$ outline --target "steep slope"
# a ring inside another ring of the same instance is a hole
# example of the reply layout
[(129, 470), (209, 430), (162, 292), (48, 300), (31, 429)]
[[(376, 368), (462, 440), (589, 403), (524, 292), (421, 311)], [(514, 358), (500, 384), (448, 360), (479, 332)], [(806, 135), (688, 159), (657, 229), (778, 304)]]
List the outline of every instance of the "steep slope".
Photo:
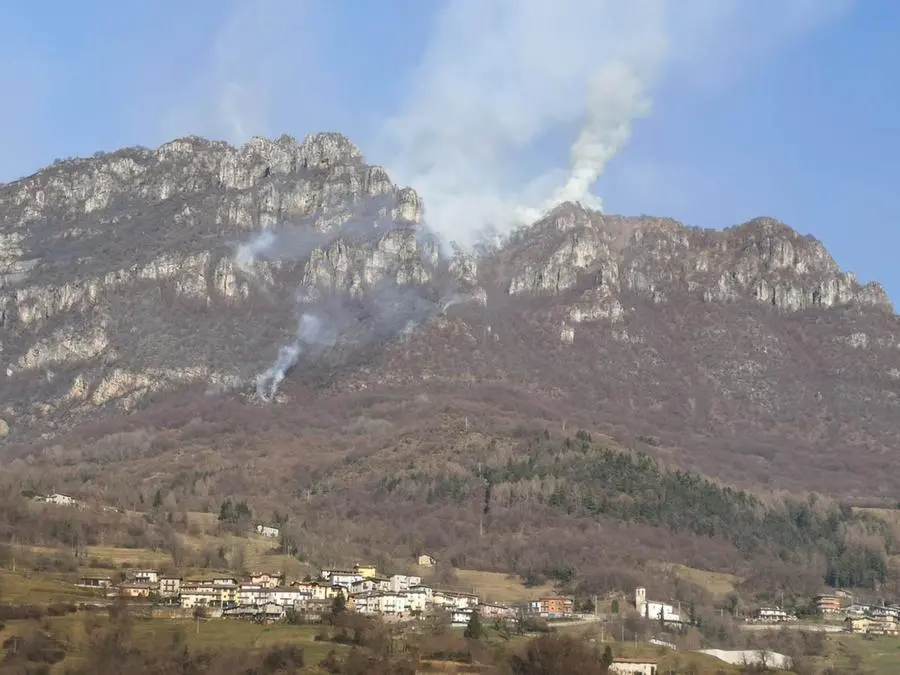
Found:
[[(471, 423), (491, 417), (600, 430), (685, 467), (737, 482), (869, 496), (890, 495), (900, 490), (898, 404), (900, 385), (900, 325), (883, 288), (843, 272), (820, 243), (766, 217), (721, 231), (698, 230), (664, 218), (608, 216), (566, 204), (489, 250), (446, 257), (419, 224), (422, 208), (414, 191), (393, 185), (382, 168), (368, 165), (347, 138), (321, 133), (303, 141), (255, 139), (240, 149), (197, 138), (180, 139), (154, 150), (128, 149), (108, 155), (59, 163), (23, 180), (0, 187), (0, 416), (8, 423), (7, 444), (55, 436), (101, 415), (140, 409), (166, 393), (197, 389), (197, 396), (235, 397), (246, 392), (296, 334), (298, 306), (325, 310), (333, 336), (284, 380), (282, 403), (264, 411), (269, 419), (330, 409), (373, 399), (484, 401)], [(255, 237), (262, 230), (277, 233), (266, 243)]]

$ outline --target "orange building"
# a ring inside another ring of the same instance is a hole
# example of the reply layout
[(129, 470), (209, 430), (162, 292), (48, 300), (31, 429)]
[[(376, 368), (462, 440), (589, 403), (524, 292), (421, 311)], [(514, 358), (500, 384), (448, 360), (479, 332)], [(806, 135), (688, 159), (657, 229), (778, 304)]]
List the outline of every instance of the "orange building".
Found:
[(574, 611), (574, 599), (568, 596), (546, 596), (530, 603), (531, 611), (539, 614), (542, 616), (559, 616), (572, 614)]
[(820, 595), (815, 598), (817, 610), (824, 614), (840, 612), (842, 607), (841, 599), (834, 595)]

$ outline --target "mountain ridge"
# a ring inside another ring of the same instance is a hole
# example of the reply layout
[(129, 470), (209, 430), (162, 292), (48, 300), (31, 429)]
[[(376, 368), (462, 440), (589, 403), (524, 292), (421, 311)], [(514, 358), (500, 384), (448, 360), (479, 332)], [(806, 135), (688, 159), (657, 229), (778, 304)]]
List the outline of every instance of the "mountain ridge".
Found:
[[(395, 185), (343, 135), (326, 132), (304, 138), (254, 139), (239, 148), (190, 136), (153, 149), (129, 148), (85, 159), (67, 160), (0, 187), (0, 326), (3, 330), (0, 377), (0, 415), (8, 426), (6, 443), (48, 442), (99, 416), (138, 411), (156, 396), (191, 388), (228, 396), (246, 391), (296, 334), (298, 312), (322, 309), (342, 337), (319, 357), (305, 355), (283, 384), (286, 406), (298, 394), (320, 407), (331, 397), (399, 391), (410, 397), (449, 387), (460, 397), (474, 384), (500, 387), (545, 401), (559, 418), (579, 418), (585, 427), (663, 440), (657, 450), (693, 469), (707, 469), (710, 462), (735, 464), (709, 473), (727, 478), (798, 473), (797, 465), (813, 463), (805, 487), (855, 494), (888, 494), (900, 484), (887, 476), (900, 435), (891, 423), (900, 393), (900, 326), (884, 287), (843, 272), (820, 241), (767, 216), (721, 230), (692, 229), (668, 218), (614, 216), (563, 203), (536, 222), (476, 251), (447, 251), (423, 228), (424, 205), (413, 189)], [(241, 260), (237, 248), (253, 241), (266, 253)], [(775, 485), (803, 486), (803, 482), (775, 475)], [(258, 239), (265, 230), (274, 234), (268, 245)]]

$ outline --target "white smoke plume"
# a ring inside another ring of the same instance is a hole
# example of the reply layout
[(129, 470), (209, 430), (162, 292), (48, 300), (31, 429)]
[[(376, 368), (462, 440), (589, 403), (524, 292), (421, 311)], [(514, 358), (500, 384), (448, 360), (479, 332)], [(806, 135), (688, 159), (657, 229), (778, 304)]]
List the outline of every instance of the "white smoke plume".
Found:
[[(424, 198), (427, 222), (445, 239), (470, 247), (487, 227), (503, 234), (540, 216), (544, 211), (564, 201), (576, 201), (598, 209), (603, 203), (591, 190), (613, 157), (630, 141), (636, 122), (650, 113), (653, 96), (662, 86), (699, 89), (735, 79), (750, 62), (766, 58), (824, 21), (835, 18), (851, 4), (853, 0), (784, 0), (768, 3), (749, 0), (449, 0), (441, 5), (423, 58), (410, 81), (402, 109), (385, 125), (375, 154), (399, 181), (413, 186)], [(559, 168), (551, 153), (569, 145), (569, 165)]]
[(265, 371), (256, 377), (256, 394), (263, 401), (271, 401), (277, 393), (279, 386), (291, 368), (295, 366), (303, 350), (309, 346), (320, 345), (330, 346), (335, 343), (336, 337), (333, 332), (328, 330), (320, 316), (304, 312), (299, 319), (296, 338), (292, 343), (280, 347), (275, 362)]
[[(446, 261), (439, 260), (436, 268), (427, 253), (429, 232), (424, 228), (415, 234), (424, 263), (432, 267), (432, 283), (424, 285), (400, 285), (388, 275), (361, 293), (350, 295), (338, 289), (300, 286), (293, 298), (274, 292), (269, 299), (285, 298), (283, 302), (296, 303), (299, 319), (296, 333), (289, 343), (281, 346), (272, 364), (256, 377), (255, 393), (262, 402), (272, 400), (289, 371), (303, 358), (315, 359), (321, 350), (315, 348), (341, 346), (357, 349), (397, 337), (406, 337), (432, 315), (445, 312), (449, 306), (465, 302), (468, 298), (456, 291), (452, 277), (440, 274), (446, 267)], [(257, 270), (259, 264), (270, 262), (298, 264), (293, 273), (303, 275), (303, 265), (313, 252), (340, 242), (343, 246), (362, 249), (371, 248), (394, 227), (409, 227), (406, 223), (398, 224), (370, 215), (384, 212), (383, 198), (374, 198), (357, 207), (352, 217), (325, 230), (316, 229), (314, 220), (286, 225), (258, 232), (248, 239), (233, 246), (232, 258), (237, 268), (261, 283)]]
[[(633, 122), (648, 112), (650, 94), (666, 49), (665, 0), (462, 0), (446, 3), (436, 22), (435, 34), (414, 77), (408, 98), (401, 113), (389, 121), (382, 139), (387, 165), (397, 180), (412, 185), (424, 196), (427, 222), (444, 237), (465, 246), (473, 244), (486, 225), (505, 233), (563, 200), (574, 200), (597, 208), (601, 203), (589, 191), (609, 159), (629, 140)], [(548, 171), (545, 163), (536, 164), (530, 153), (536, 144), (566, 144), (565, 136), (580, 127), (581, 131), (571, 146), (569, 171)]]

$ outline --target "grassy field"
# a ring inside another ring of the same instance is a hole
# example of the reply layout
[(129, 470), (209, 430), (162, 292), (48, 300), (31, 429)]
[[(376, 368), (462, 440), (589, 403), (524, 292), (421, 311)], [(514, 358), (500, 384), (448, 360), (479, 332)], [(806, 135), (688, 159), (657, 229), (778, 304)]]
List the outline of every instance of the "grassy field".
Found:
[(12, 572), (8, 570), (0, 570), (0, 601), (12, 604), (48, 604), (58, 602), (73, 602), (96, 599), (100, 597), (97, 593), (87, 589), (78, 588), (56, 575), (44, 573), (22, 572)]
[(526, 588), (519, 578), (502, 573), (471, 570), (457, 569), (455, 573), (458, 579), (467, 586), (474, 588), (474, 592), (483, 598), (498, 602), (521, 602), (540, 597), (552, 593), (553, 585), (548, 583), (530, 588)]
[(725, 573), (712, 572), (689, 567), (680, 564), (664, 563), (657, 563), (653, 566), (665, 573), (672, 574), (677, 578), (695, 585), (705, 590), (716, 597), (723, 597), (734, 591), (735, 587), (743, 581), (740, 577)]
[(828, 637), (829, 656), (819, 662), (823, 665), (831, 665), (845, 667), (860, 667), (872, 675), (893, 675), (900, 672), (900, 637), (878, 637), (870, 638), (860, 635), (835, 634)]
[[(345, 646), (328, 642), (316, 642), (314, 638), (319, 626), (297, 626), (274, 624), (266, 626), (253, 623), (218, 619), (200, 622), (199, 628), (194, 620), (146, 619), (135, 618), (132, 633), (135, 644), (142, 647), (155, 647), (164, 648), (172, 644), (177, 633), (182, 633), (186, 645), (192, 649), (209, 651), (224, 647), (252, 652), (283, 645), (295, 645), (303, 648), (307, 663), (318, 663), (333, 649), (339, 653), (347, 650)], [(65, 635), (67, 643), (73, 647), (68, 657), (54, 667), (54, 672), (62, 672), (88, 648), (88, 640), (83, 623), (83, 615), (48, 618), (52, 631), (56, 634)], [(8, 621), (2, 633), (3, 639), (32, 632), (40, 626), (40, 621)]]

